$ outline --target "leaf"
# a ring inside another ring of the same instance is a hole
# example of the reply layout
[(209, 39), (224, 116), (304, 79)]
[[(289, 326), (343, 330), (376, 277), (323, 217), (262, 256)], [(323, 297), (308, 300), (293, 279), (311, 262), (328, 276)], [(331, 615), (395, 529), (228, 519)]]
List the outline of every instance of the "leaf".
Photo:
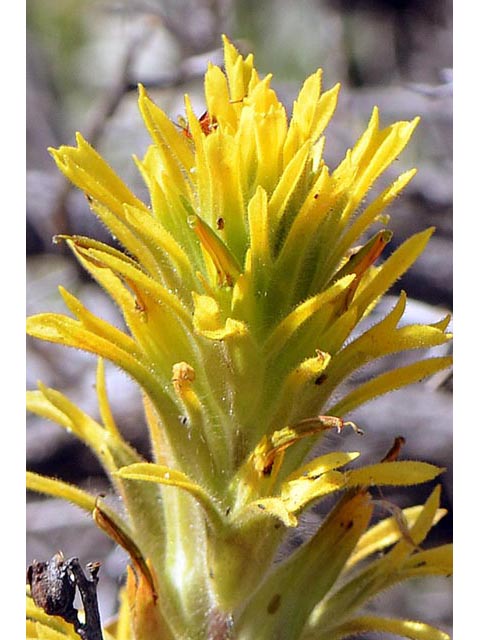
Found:
[(121, 440), (122, 438), (117, 426), (111, 410), (107, 392), (106, 383), (104, 362), (102, 358), (98, 358), (96, 377), (96, 388), (98, 403), (101, 419), (106, 430), (116, 439)]
[[(79, 507), (93, 516), (97, 506), (98, 496), (94, 496), (70, 484), (60, 480), (40, 475), (30, 471), (26, 471), (26, 486), (27, 490), (45, 494), (55, 498), (59, 498), (72, 503)], [(129, 527), (118, 515), (114, 510), (102, 504), (102, 510), (115, 525), (119, 530), (129, 531)], [(129, 537), (132, 534), (128, 533)]]
[(144, 87), (140, 83), (139, 88), (139, 94), (138, 105), (146, 126), (160, 153), (164, 164), (166, 172), (177, 178), (176, 182), (181, 186), (185, 182), (181, 175), (189, 175), (190, 170), (194, 165), (194, 157), (190, 146), (186, 137), (180, 134), (175, 126), (167, 116), (149, 97)]
[(333, 300), (348, 288), (356, 276), (348, 275), (343, 278), (339, 279), (333, 284), (325, 290), (301, 303), (281, 321), (277, 325), (267, 340), (264, 349), (269, 358), (272, 358), (283, 349), (288, 340), (292, 338), (297, 330), (317, 313), (323, 310), (329, 302)]
[(450, 636), (440, 630), (425, 623), (416, 621), (387, 618), (383, 618), (376, 616), (360, 616), (335, 627), (330, 628), (327, 633), (317, 632), (318, 633), (311, 632), (304, 635), (304, 640), (342, 640), (358, 634), (371, 632), (374, 633), (384, 633), (411, 639), (412, 640), (450, 640)]
[(346, 483), (344, 474), (334, 470), (324, 472), (319, 478), (301, 478), (287, 482), (282, 484), (281, 491), (281, 498), (289, 512), (297, 513), (302, 510), (311, 502), (321, 497), (339, 490), (345, 487)]
[(153, 640), (153, 638), (160, 638), (163, 640), (174, 640), (174, 636), (161, 610), (160, 605), (152, 589), (152, 585), (147, 580), (144, 574), (135, 575), (130, 566), (127, 566), (127, 581), (126, 588), (130, 611), (130, 617), (135, 640)]
[(26, 640), (65, 640), (67, 637), (75, 640), (79, 640), (80, 636), (74, 632), (70, 633), (63, 633), (56, 630), (39, 622), (27, 621), (27, 631)]
[(432, 375), (438, 371), (449, 367), (452, 363), (452, 358), (448, 356), (444, 357), (437, 357), (425, 359), (387, 372), (380, 375), (359, 386), (332, 407), (329, 408), (329, 413), (336, 415), (346, 415), (358, 406), (366, 403), (379, 396), (407, 385), (416, 383)]
[(42, 493), (71, 502), (88, 512), (92, 513), (95, 507), (96, 501), (96, 497), (72, 485), (62, 481), (37, 474), (37, 473), (26, 471), (26, 489)]
[(170, 292), (162, 285), (158, 281), (144, 273), (139, 267), (108, 253), (94, 249), (83, 250), (79, 249), (79, 253), (87, 260), (92, 261), (101, 267), (107, 267), (122, 278), (134, 289), (135, 293), (147, 294), (157, 301), (157, 304), (164, 304), (175, 315), (188, 324), (190, 321), (190, 315), (188, 311), (182, 304), (176, 295)]
[(298, 521), (292, 511), (287, 506), (283, 498), (269, 497), (265, 497), (248, 503), (234, 514), (233, 522), (236, 526), (240, 527), (251, 519), (259, 519), (265, 517), (273, 517), (279, 520), (287, 527), (297, 527)]
[(158, 382), (140, 360), (108, 340), (84, 328), (81, 323), (70, 318), (59, 314), (46, 313), (33, 316), (27, 320), (27, 333), (32, 336), (43, 340), (81, 349), (105, 358), (116, 364), (128, 373), (154, 398), (158, 397), (159, 387)]
[(383, 556), (370, 563), (339, 588), (330, 594), (326, 600), (318, 604), (310, 619), (309, 628), (321, 631), (326, 635), (328, 630), (332, 627), (341, 624), (366, 602), (379, 593), (399, 582), (410, 577), (404, 569), (410, 561), (410, 557), (415, 558), (415, 551), (425, 538), (435, 521), (439, 509), (440, 486), (437, 486), (432, 492), (415, 521), (408, 531), (408, 538), (402, 535), (394, 547)]
[(409, 577), (417, 577), (423, 575), (451, 575), (453, 571), (453, 544), (445, 544), (443, 545), (413, 554), (407, 561), (402, 569), (402, 573), (407, 573)]
[[(355, 550), (346, 565), (347, 569), (353, 566), (365, 558), (390, 546), (398, 541), (403, 536), (396, 517), (392, 516), (384, 519), (374, 526), (369, 528), (367, 532), (361, 537)], [(420, 505), (408, 508), (402, 510), (402, 518), (404, 518), (407, 527), (411, 527), (418, 517), (424, 507)], [(446, 509), (439, 509), (434, 520), (435, 525), (446, 513)]]
[(338, 263), (341, 258), (348, 250), (361, 236), (376, 219), (379, 215), (399, 194), (407, 185), (417, 172), (416, 168), (403, 173), (391, 184), (362, 212), (355, 219), (349, 228), (345, 231), (329, 261), (328, 266)]
[[(73, 625), (67, 622), (62, 618), (58, 616), (53, 616), (48, 614), (41, 608), (36, 605), (31, 597), (27, 595), (26, 602), (27, 632), (31, 634), (29, 637), (35, 638), (57, 640), (68, 638), (78, 640), (79, 638), (74, 629)], [(51, 635), (44, 635), (50, 633)]]
[(341, 382), (355, 371), (376, 359), (399, 352), (416, 349), (426, 349), (444, 344), (451, 339), (451, 335), (444, 332), (446, 319), (434, 325), (410, 325), (396, 328), (405, 310), (406, 298), (405, 292), (401, 292), (399, 299), (392, 310), (387, 316), (344, 347), (332, 360), (328, 373), (328, 378), (323, 385), (322, 393), (331, 393)]
[(336, 469), (347, 464), (360, 456), (359, 452), (332, 452), (315, 458), (309, 462), (301, 466), (286, 478), (286, 482), (303, 478), (317, 478), (322, 474), (333, 469)]
[(115, 471), (118, 467), (141, 460), (140, 456), (127, 444), (117, 431), (113, 432), (104, 428), (62, 394), (54, 389), (50, 389), (39, 383), (40, 392), (30, 392), (27, 397), (27, 408), (38, 415), (43, 416), (54, 421), (73, 433), (95, 453), (100, 462), (108, 472)]
[(285, 561), (275, 567), (251, 598), (238, 620), (236, 630), (239, 637), (255, 637), (255, 640), (280, 640), (299, 637), (312, 609), (325, 595), (334, 583), (358, 540), (368, 525), (372, 510), (370, 498), (366, 493), (359, 493), (353, 496), (350, 495), (340, 501), (310, 541), (302, 546)]
[(445, 470), (429, 463), (414, 461), (392, 461), (369, 465), (347, 471), (347, 486), (351, 487), (360, 486), (379, 486), (383, 485), (402, 486), (406, 486), (430, 481)]
[(288, 205), (289, 200), (298, 184), (305, 170), (306, 165), (311, 153), (312, 141), (308, 139), (296, 152), (282, 173), (270, 198), (268, 203), (268, 207), (271, 218), (271, 232), (276, 231)]
[(49, 149), (59, 169), (78, 187), (84, 191), (91, 197), (101, 202), (121, 217), (123, 210), (123, 204), (127, 203), (145, 209), (144, 203), (140, 202), (92, 146), (85, 141), (81, 134), (77, 133), (76, 137), (77, 147), (62, 146), (57, 150)]
[(166, 466), (152, 463), (137, 463), (124, 467), (115, 474), (124, 479), (158, 483), (169, 486), (174, 486), (183, 489), (192, 495), (204, 509), (213, 524), (220, 529), (223, 525), (223, 519), (218, 509), (213, 500), (207, 491), (193, 481), (184, 473)]
[(368, 307), (371, 311), (371, 305), (380, 298), (401, 275), (406, 272), (424, 250), (435, 228), (432, 227), (422, 232), (415, 234), (409, 238), (393, 252), (377, 271), (375, 275), (367, 285), (360, 288), (358, 293), (354, 300), (354, 302), (362, 314)]

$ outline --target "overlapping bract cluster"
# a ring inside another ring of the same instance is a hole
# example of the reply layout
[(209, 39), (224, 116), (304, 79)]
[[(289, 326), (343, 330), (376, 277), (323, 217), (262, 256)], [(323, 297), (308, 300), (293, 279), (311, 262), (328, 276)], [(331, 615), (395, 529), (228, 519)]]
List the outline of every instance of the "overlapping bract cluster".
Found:
[[(366, 533), (372, 507), (367, 488), (373, 484), (413, 484), (433, 479), (441, 470), (422, 463), (389, 461), (361, 469), (339, 471), (358, 456), (355, 452), (328, 454), (303, 465), (303, 458), (324, 430), (346, 426), (340, 417), (375, 396), (419, 380), (449, 365), (449, 358), (428, 358), (375, 377), (329, 406), (333, 391), (351, 374), (374, 359), (405, 350), (435, 347), (448, 341), (448, 317), (432, 325), (400, 326), (407, 298), (402, 293), (389, 315), (354, 340), (347, 341), (355, 328), (425, 248), (431, 229), (410, 238), (379, 266), (374, 265), (392, 236), (390, 231), (380, 228), (382, 213), (416, 173), (408, 170), (365, 206), (367, 192), (407, 144), (418, 120), (380, 128), (378, 111), (374, 108), (368, 127), (337, 168), (330, 170), (323, 160), (324, 130), (334, 112), (339, 86), (322, 93), (320, 70), (305, 81), (289, 118), (270, 85), (271, 77), (259, 78), (250, 55), (245, 60), (225, 38), (225, 71), (210, 65), (205, 78), (206, 117), (198, 119), (186, 97), (186, 124), (180, 130), (140, 87), (139, 108), (154, 143), (137, 165), (151, 194), (149, 206), (139, 200), (79, 134), (76, 148), (63, 147), (51, 152), (63, 173), (86, 194), (92, 209), (123, 247), (124, 252), (82, 236), (63, 237), (79, 261), (118, 304), (128, 330), (117, 329), (89, 311), (75, 296), (61, 289), (66, 305), (75, 318), (47, 313), (29, 319), (30, 335), (87, 350), (120, 366), (143, 388), (154, 462), (147, 463), (124, 441), (108, 407), (101, 359), (97, 382), (101, 423), (92, 420), (56, 391), (42, 387), (29, 395), (32, 410), (72, 430), (97, 453), (129, 513), (126, 520), (88, 496), (53, 480), (30, 476), (32, 489), (68, 498), (94, 514), (97, 523), (129, 551), (137, 571), (136, 589), (130, 576), (129, 601), (161, 595), (155, 608), (137, 604), (136, 639), (143, 638), (142, 625), (154, 625), (162, 638), (204, 638), (217, 625), (234, 626), (239, 639), (277, 638), (293, 606), (299, 612), (287, 638), (321, 638), (333, 602), (320, 603), (337, 577), (366, 556), (396, 542), (393, 561), (371, 580), (370, 596), (406, 567), (415, 549), (439, 514), (438, 505), (402, 514), (407, 529), (428, 510), (429, 527), (404, 539), (391, 518), (377, 534)], [(267, 572), (286, 529), (297, 524), (300, 513), (314, 501), (341, 489), (348, 493), (308, 545), (263, 581), (259, 565)], [(302, 586), (316, 575), (316, 587), (306, 599)], [(286, 595), (292, 576), (298, 576), (299, 593)], [(347, 614), (334, 617), (338, 625), (347, 624)], [(449, 550), (445, 549), (438, 565), (447, 564)], [(361, 605), (361, 596), (348, 606), (346, 612)], [(373, 224), (378, 227), (370, 238), (364, 236)]]

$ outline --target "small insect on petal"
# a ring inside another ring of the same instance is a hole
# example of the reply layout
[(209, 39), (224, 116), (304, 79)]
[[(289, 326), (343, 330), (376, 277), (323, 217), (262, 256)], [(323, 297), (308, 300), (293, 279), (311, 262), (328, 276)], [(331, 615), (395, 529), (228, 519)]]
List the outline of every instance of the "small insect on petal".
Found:
[[(205, 111), (198, 119), (201, 129), (204, 135), (208, 135), (214, 131), (218, 127), (218, 123), (215, 116), (210, 115), (208, 111)], [(179, 122), (182, 130), (183, 135), (188, 138), (192, 140), (192, 135), (189, 126), (183, 120)]]

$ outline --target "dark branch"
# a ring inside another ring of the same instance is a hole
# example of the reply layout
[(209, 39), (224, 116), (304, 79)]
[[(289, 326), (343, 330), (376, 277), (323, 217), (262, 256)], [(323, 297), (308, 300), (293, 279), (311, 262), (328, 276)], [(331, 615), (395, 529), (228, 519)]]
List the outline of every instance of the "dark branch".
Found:
[[(74, 626), (75, 630), (83, 640), (103, 640), (98, 605), (97, 592), (98, 574), (101, 563), (88, 563), (87, 568), (88, 576), (85, 575), (77, 557), (65, 561), (62, 553), (57, 553), (50, 561), (44, 562), (35, 561), (27, 568), (27, 582), (30, 586), (31, 595), (36, 605), (44, 610), (47, 614), (59, 616)], [(84, 610), (85, 621), (81, 622), (78, 617), (78, 610), (73, 606), (77, 587), (80, 594)]]

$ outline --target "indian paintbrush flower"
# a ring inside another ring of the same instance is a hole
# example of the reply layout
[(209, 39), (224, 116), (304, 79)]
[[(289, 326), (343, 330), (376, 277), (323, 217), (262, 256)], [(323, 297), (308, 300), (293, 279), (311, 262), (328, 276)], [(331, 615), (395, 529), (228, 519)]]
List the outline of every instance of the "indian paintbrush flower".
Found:
[[(438, 486), (424, 505), (397, 511), (370, 527), (373, 504), (370, 488), (385, 485), (410, 485), (433, 480), (442, 470), (430, 464), (398, 459), (398, 449), (376, 465), (353, 465), (359, 453), (339, 451), (306, 458), (326, 431), (357, 427), (344, 419), (354, 408), (382, 394), (420, 380), (450, 365), (449, 357), (428, 357), (373, 377), (342, 396), (337, 389), (352, 373), (375, 359), (402, 351), (435, 347), (448, 342), (448, 316), (431, 325), (401, 325), (407, 297), (403, 291), (387, 316), (352, 339), (352, 333), (425, 248), (433, 229), (416, 234), (378, 263), (391, 238), (384, 211), (416, 174), (407, 170), (366, 204), (371, 187), (407, 145), (419, 119), (380, 127), (378, 110), (374, 108), (366, 130), (333, 171), (323, 161), (324, 131), (335, 110), (339, 86), (323, 92), (321, 70), (306, 79), (289, 117), (270, 85), (271, 77), (259, 78), (251, 54), (244, 59), (225, 37), (225, 71), (210, 64), (205, 77), (206, 113), (199, 119), (185, 97), (186, 122), (179, 129), (140, 86), (138, 106), (153, 142), (137, 165), (151, 196), (148, 205), (138, 199), (79, 133), (76, 146), (50, 150), (60, 170), (85, 193), (91, 208), (123, 247), (123, 251), (82, 236), (61, 236), (80, 263), (115, 301), (124, 316), (125, 332), (100, 319), (63, 287), (60, 293), (73, 317), (46, 312), (28, 319), (29, 335), (85, 350), (98, 355), (97, 388), (100, 419), (95, 421), (59, 392), (41, 385), (28, 393), (30, 410), (69, 429), (96, 453), (125, 509), (116, 512), (105, 500), (58, 480), (28, 473), (29, 488), (69, 500), (93, 515), (96, 524), (128, 551), (131, 560), (117, 622), (104, 630), (106, 639), (131, 640), (254, 640), (333, 640), (364, 631), (383, 631), (411, 638), (445, 639), (447, 635), (424, 623), (358, 614), (362, 605), (382, 590), (409, 577), (451, 573), (451, 545), (423, 551), (421, 543), (442, 514)], [(152, 454), (148, 463), (125, 441), (109, 407), (103, 359), (120, 367), (141, 386)], [(313, 535), (284, 561), (276, 562), (279, 546), (310, 505), (339, 492), (338, 502)], [(68, 624), (49, 617), (29, 601), (30, 638), (78, 637)]]

